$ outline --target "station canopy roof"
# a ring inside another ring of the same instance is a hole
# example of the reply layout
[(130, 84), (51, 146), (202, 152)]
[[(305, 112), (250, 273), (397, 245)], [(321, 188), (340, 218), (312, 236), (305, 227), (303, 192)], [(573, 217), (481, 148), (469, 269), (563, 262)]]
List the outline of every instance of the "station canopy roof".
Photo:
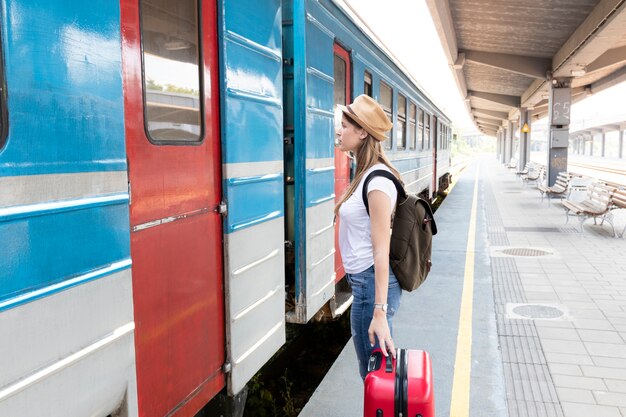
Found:
[(520, 107), (529, 109), (535, 118), (545, 117), (548, 113), (549, 88), (552, 82), (570, 81), (573, 102), (626, 80), (626, 0), (426, 0), (450, 65), (469, 112), (479, 130), (493, 137), (507, 121), (517, 119)]

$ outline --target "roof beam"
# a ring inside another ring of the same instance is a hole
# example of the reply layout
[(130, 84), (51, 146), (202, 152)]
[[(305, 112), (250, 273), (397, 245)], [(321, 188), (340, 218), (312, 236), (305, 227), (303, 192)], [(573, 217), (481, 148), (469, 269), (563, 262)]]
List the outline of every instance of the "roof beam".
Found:
[(478, 128), (483, 131), (496, 132), (498, 131), (498, 129), (491, 126), (480, 125), (479, 123)]
[(454, 76), (457, 86), (462, 97), (467, 97), (467, 83), (463, 72), (464, 56), (459, 56), (458, 50), (457, 37), (448, 0), (425, 0), (428, 7), (445, 54), (449, 65), (453, 71)]
[(625, 67), (591, 84), (591, 92), (594, 94), (601, 91), (614, 86), (622, 82), (626, 81), (626, 67)]
[[(553, 78), (572, 76), (572, 71), (583, 69), (598, 59), (613, 45), (619, 45), (626, 34), (626, 3), (622, 0), (601, 0), (593, 10), (552, 58)], [(533, 102), (538, 101), (541, 94), (547, 92), (549, 88), (548, 81), (535, 80), (522, 96), (522, 103), (526, 106), (532, 106)], [(618, 78), (612, 74), (599, 82), (600, 89), (614, 85)]]
[(474, 114), (483, 116), (488, 118), (500, 120), (509, 118), (508, 117), (508, 113), (478, 108), (472, 108), (471, 110)]
[(458, 53), (457, 40), (457, 36), (455, 31), (449, 4), (449, 1), (433, 0), (427, 0), (426, 2), (432, 16), (435, 27), (437, 31), (449, 64), (452, 65), (457, 62)]
[(492, 126), (496, 128), (502, 127), (502, 123), (494, 120), (489, 119), (485, 119), (476, 117), (475, 120), (479, 124)]
[(552, 67), (556, 77), (571, 76), (571, 70), (589, 65), (603, 54), (610, 46), (620, 44), (626, 31), (626, 15), (625, 11), (626, 3), (622, 0), (601, 0), (587, 17), (563, 45), (553, 58)]
[(544, 58), (539, 58), (506, 54), (467, 50), (463, 52), (466, 61), (499, 69), (523, 75), (534, 78), (545, 80), (547, 77), (547, 72), (550, 68), (552, 60)]
[(520, 97), (508, 95), (499, 94), (483, 92), (475, 91), (468, 91), (468, 96), (488, 101), (498, 104), (510, 107), (520, 107)]
[(542, 119), (548, 116), (548, 111), (546, 110), (541, 109), (539, 110), (533, 110), (531, 114), (534, 120), (537, 120)]
[(603, 69), (607, 67), (623, 64), (626, 60), (626, 46), (615, 48), (607, 51), (590, 64), (586, 65), (586, 72), (588, 73)]

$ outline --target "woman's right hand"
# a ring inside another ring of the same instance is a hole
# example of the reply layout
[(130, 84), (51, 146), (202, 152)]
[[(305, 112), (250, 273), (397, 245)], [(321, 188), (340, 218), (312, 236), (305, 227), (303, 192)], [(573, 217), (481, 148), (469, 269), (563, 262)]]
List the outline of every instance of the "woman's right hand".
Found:
[(374, 346), (377, 338), (381, 349), (384, 355), (386, 356), (390, 353), (394, 359), (396, 355), (394, 343), (392, 339), (385, 312), (379, 309), (374, 309), (373, 317), (368, 330), (369, 339), (371, 346)]

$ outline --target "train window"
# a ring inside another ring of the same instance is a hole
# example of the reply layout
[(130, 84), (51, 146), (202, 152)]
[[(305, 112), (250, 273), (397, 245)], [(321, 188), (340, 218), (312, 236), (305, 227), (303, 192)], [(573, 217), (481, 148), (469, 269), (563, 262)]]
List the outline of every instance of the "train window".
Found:
[(409, 132), (409, 146), (408, 144), (409, 149), (416, 149), (416, 106), (414, 103), (410, 103), (409, 106), (409, 128), (408, 126)]
[(370, 72), (365, 71), (364, 76), (364, 94), (373, 97), (372, 92), (372, 76)]
[(425, 115), (424, 126), (424, 137), (425, 137), (424, 141), (427, 149), (431, 149), (431, 144), (430, 123), (431, 117), (430, 115), (426, 113)]
[[(389, 119), (393, 124), (393, 110), (392, 112), (393, 104), (393, 92), (391, 87), (382, 81), (380, 83), (380, 103)], [(392, 129), (387, 134), (388, 141), (387, 139), (384, 144), (386, 149), (388, 150), (392, 148)]]
[(334, 55), (334, 98), (335, 104), (339, 104), (344, 105), (346, 102), (346, 63), (339, 55)]
[(406, 145), (406, 101), (407, 103), (406, 97), (401, 94), (398, 94), (398, 129), (396, 135), (397, 145), (397, 149), (401, 150), (405, 149)]
[(417, 139), (419, 144), (420, 143), (421, 145), (421, 150), (425, 149), (424, 134), (424, 111), (421, 109), (419, 109), (418, 116), (418, 134)]
[(199, 0), (164, 1), (160, 0), (140, 0), (140, 7), (145, 123), (146, 132), (151, 142), (159, 144), (187, 144), (201, 141), (203, 136), (203, 128), (201, 82), (201, 59), (199, 47)]
[(6, 104), (7, 102), (7, 93), (5, 80), (4, 75), (4, 63), (1, 45), (2, 45), (2, 40), (0, 36), (0, 150), (4, 147), (8, 133), (8, 117)]

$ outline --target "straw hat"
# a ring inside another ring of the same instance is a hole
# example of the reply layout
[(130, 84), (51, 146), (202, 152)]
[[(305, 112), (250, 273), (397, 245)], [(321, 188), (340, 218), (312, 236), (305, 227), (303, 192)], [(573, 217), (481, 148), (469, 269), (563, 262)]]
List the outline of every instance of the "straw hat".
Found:
[(392, 129), (392, 124), (382, 108), (374, 99), (366, 95), (360, 95), (354, 99), (353, 103), (347, 106), (338, 106), (348, 118), (352, 120), (374, 137), (377, 141), (383, 141), (387, 139), (385, 133)]

